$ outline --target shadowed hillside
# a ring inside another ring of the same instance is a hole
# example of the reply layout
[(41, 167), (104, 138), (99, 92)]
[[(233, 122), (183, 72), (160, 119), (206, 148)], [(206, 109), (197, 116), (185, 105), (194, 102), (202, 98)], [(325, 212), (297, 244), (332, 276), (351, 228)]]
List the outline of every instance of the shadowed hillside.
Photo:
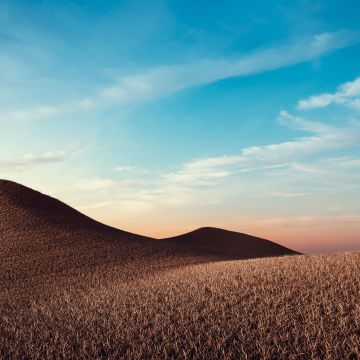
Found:
[(220, 255), (229, 255), (237, 259), (247, 258), (290, 255), (298, 253), (275, 243), (264, 239), (241, 233), (210, 227), (204, 227), (185, 234), (165, 239), (163, 240), (174, 246), (186, 249), (193, 249), (200, 252), (205, 250)]
[(157, 240), (115, 229), (95, 221), (57, 200), (12, 182), (0, 180), (0, 359), (147, 359), (172, 358), (263, 359), (333, 359), (338, 358), (357, 359), (360, 354), (358, 339), (360, 312), (356, 302), (360, 289), (359, 276), (359, 253), (325, 256), (294, 256), (236, 261), (222, 260), (283, 255), (296, 253), (269, 241), (239, 233), (212, 228), (203, 228), (171, 239)]
[[(108, 268), (115, 267), (119, 269), (118, 278), (130, 278), (140, 276), (144, 271), (144, 259), (148, 260), (150, 268), (161, 268), (167, 264), (166, 260), (162, 263), (157, 260), (166, 256), (170, 259), (174, 257), (172, 249), (164, 250), (158, 249), (155, 240), (112, 228), (95, 221), (55, 199), (13, 182), (0, 180), (0, 256), (1, 264), (0, 273), (2, 280), (0, 288), (13, 293), (19, 287), (32, 290), (34, 294), (52, 290), (51, 284), (56, 287), (60, 277), (66, 282), (71, 283), (81, 273), (85, 284), (88, 285), (85, 277), (91, 277), (93, 273), (103, 274), (105, 282)], [(24, 295), (27, 291), (21, 291), (20, 295)]]
[[(11, 295), (19, 287), (32, 290), (34, 294), (58, 288), (59, 276), (67, 287), (77, 281), (80, 272), (84, 286), (89, 286), (94, 278), (93, 273), (102, 276), (102, 282), (111, 281), (116, 269), (116, 276), (124, 280), (134, 279), (152, 273), (191, 264), (219, 260), (294, 254), (291, 251), (264, 240), (216, 229), (194, 231), (195, 237), (184, 235), (176, 239), (160, 241), (113, 228), (100, 223), (84, 215), (58, 200), (11, 181), (0, 180), (0, 257), (1, 263), (0, 274), (3, 280), (0, 284), (0, 288)], [(22, 290), (20, 298), (27, 292)]]
[(19, 231), (28, 230), (32, 228), (35, 230), (37, 226), (43, 227), (49, 230), (59, 226), (64, 229), (70, 229), (74, 230), (83, 229), (93, 230), (103, 232), (117, 231), (128, 237), (135, 238), (146, 238), (137, 235), (115, 229), (100, 223), (90, 218), (58, 200), (22, 185), (6, 180), (0, 180), (0, 228), (2, 231), (18, 229)]
[[(285, 255), (293, 254), (294, 252), (281, 246), (259, 238), (224, 230), (211, 228), (203, 228), (190, 233), (166, 240), (160, 241), (113, 228), (100, 223), (90, 218), (58, 200), (11, 181), (0, 180), (0, 232), (1, 252), (3, 253), (11, 249), (26, 252), (33, 251), (38, 254), (46, 250), (47, 256), (51, 256), (51, 250), (60, 250), (64, 253), (70, 252), (79, 247), (86, 247), (85, 253), (88, 253), (92, 246), (96, 247), (111, 243), (125, 255), (132, 257), (136, 255), (134, 249), (155, 248), (178, 255), (211, 256), (216, 256), (220, 258), (240, 258)], [(96, 255), (101, 259), (101, 251)], [(126, 254), (130, 248), (132, 253)]]

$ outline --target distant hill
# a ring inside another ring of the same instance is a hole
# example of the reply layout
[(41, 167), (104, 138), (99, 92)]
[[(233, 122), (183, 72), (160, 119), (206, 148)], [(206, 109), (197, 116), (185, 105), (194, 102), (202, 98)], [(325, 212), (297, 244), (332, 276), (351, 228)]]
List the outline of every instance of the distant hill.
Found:
[[(306, 358), (358, 358), (354, 350), (358, 342), (356, 320), (356, 304), (359, 285), (356, 275), (359, 271), (359, 254), (341, 254), (334, 256), (276, 256), (297, 254), (291, 250), (267, 240), (231, 231), (207, 227), (168, 239), (154, 239), (109, 227), (84, 215), (58, 200), (13, 182), (0, 179), (0, 359), (82, 359), (233, 358), (293, 358), (301, 354)], [(264, 259), (238, 260), (255, 257), (273, 257)], [(340, 321), (334, 321), (334, 314), (340, 313)]]
[[(3, 280), (0, 289), (14, 290), (17, 286), (32, 288), (39, 287), (50, 289), (49, 279), (56, 283), (59, 276), (67, 280), (79, 273), (88, 274), (90, 279), (95, 272), (104, 282), (108, 275), (108, 269), (118, 268), (117, 276), (129, 280), (149, 273), (191, 264), (217, 260), (286, 255), (294, 254), (295, 252), (271, 242), (251, 236), (213, 228), (203, 228), (188, 234), (165, 240), (158, 240), (116, 229), (98, 222), (88, 217), (58, 200), (19, 184), (5, 180), (0, 180), (0, 275)], [(83, 284), (88, 281), (84, 278)]]
[(165, 239), (163, 240), (174, 246), (189, 249), (193, 249), (198, 252), (205, 251), (235, 258), (252, 258), (259, 257), (278, 256), (298, 254), (298, 253), (271, 241), (245, 234), (212, 227), (203, 227), (185, 234)]

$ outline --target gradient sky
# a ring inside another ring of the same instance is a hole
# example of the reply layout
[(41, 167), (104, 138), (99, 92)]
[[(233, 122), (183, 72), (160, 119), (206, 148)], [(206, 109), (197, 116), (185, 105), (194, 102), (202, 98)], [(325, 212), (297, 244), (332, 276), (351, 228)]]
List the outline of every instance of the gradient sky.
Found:
[(2, 0), (0, 6), (0, 177), (14, 180), (57, 197), (96, 219), (123, 229), (157, 237), (177, 234), (202, 226), (216, 226), (265, 237), (301, 251), (316, 252), (360, 249), (360, 5), (359, 1), (215, 1), (155, 0), (151, 1), (61, 0)]

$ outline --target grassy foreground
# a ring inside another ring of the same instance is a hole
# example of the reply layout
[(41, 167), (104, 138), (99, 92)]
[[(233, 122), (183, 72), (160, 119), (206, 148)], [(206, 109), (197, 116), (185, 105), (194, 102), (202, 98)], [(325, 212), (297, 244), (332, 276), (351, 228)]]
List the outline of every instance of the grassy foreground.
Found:
[(0, 336), (0, 357), (10, 359), (158, 359), (162, 358), (243, 359), (360, 359), (360, 253), (344, 253), (332, 255), (310, 256), (296, 256), (251, 260), (218, 262), (195, 265), (152, 274), (133, 280), (117, 280), (116, 273), (110, 282), (102, 283), (101, 278), (97, 280), (97, 286), (80, 290), (77, 286), (65, 287), (57, 292), (27, 303), (4, 303), (1, 308)]

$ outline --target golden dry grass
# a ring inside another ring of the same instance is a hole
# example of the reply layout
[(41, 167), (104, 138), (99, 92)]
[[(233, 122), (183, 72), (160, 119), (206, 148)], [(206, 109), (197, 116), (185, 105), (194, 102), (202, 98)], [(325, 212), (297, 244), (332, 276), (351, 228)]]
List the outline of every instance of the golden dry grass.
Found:
[(202, 229), (170, 240), (158, 241), (111, 228), (91, 220), (63, 203), (14, 183), (0, 180), (0, 359), (203, 359), (358, 359), (360, 355), (359, 345), (360, 329), (360, 253), (349, 253), (319, 256), (290, 256), (249, 260), (223, 261), (230, 258), (292, 254), (292, 251), (261, 239), (215, 229)]
[(193, 359), (360, 359), (360, 253), (344, 253), (332, 255), (302, 256), (205, 263), (149, 273), (145, 276), (128, 280), (119, 275), (116, 267), (106, 270), (106, 279), (100, 274), (92, 274), (93, 279), (91, 287), (81, 289), (77, 285), (87, 278), (86, 274), (79, 274), (72, 286), (59, 284), (58, 291), (18, 305), (8, 301), (1, 308), (1, 325), (0, 356), (5, 359), (147, 359), (174, 358)]

